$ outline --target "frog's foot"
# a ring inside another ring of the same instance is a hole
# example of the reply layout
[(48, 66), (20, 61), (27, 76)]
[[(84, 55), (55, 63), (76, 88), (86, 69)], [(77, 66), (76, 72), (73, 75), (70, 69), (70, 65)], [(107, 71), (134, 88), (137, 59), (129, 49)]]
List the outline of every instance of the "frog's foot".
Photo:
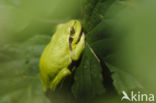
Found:
[(52, 91), (56, 91), (55, 90), (58, 85), (62, 80), (63, 79), (67, 76), (71, 74), (70, 70), (67, 68), (65, 68), (61, 70), (51, 82), (50, 84), (50, 88)]
[(78, 60), (84, 48), (85, 44), (85, 36), (83, 32), (80, 39), (80, 41), (76, 44), (76, 48), (74, 50), (73, 48), (72, 55), (72, 60), (76, 60), (74, 61)]

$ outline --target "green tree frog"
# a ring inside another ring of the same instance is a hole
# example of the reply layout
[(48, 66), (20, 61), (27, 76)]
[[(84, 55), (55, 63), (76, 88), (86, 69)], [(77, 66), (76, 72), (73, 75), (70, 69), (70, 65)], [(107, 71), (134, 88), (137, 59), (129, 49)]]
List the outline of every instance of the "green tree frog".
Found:
[(75, 61), (79, 59), (82, 52), (84, 48), (85, 38), (84, 32), (83, 34), (82, 32), (82, 28), (80, 22), (77, 20), (70, 20), (69, 22), (62, 24), (57, 25), (56, 30), (56, 31), (51, 38), (51, 41), (47, 45), (43, 51), (43, 52), (40, 58), (40, 65), (39, 63), (40, 71), (40, 76), (43, 89), (43, 91), (47, 91), (47, 89), (49, 89), (53, 91), (55, 91), (56, 88), (61, 81), (67, 76), (71, 74), (71, 72), (68, 68), (68, 66), (73, 62), (71, 61)]

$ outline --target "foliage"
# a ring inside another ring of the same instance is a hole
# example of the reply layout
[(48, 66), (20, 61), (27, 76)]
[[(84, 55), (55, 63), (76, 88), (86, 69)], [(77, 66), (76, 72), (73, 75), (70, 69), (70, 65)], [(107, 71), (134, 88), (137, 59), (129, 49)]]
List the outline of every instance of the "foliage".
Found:
[[(117, 37), (113, 34), (119, 32), (113, 28), (113, 22), (108, 14), (109, 9), (113, 9), (113, 5), (119, 4), (121, 8), (117, 8), (119, 10), (127, 6), (124, 2), (128, 1), (110, 0), (86, 0), (82, 7), (82, 11), (81, 13), (82, 17), (72, 14), (69, 19), (74, 18), (78, 18), (82, 20), (83, 28), (86, 35), (86, 44), (84, 52), (80, 61), (80, 63), (73, 73), (72, 78), (74, 78), (68, 92), (71, 92), (74, 97), (72, 97), (82, 102), (86, 100), (90, 100), (113, 91), (120, 94), (124, 90), (128, 91), (140, 87), (140, 84), (136, 81), (134, 77), (129, 74), (125, 71), (116, 66), (115, 61), (115, 56), (119, 42), (118, 43), (120, 37)], [(35, 16), (45, 12), (34, 11), (38, 13), (34, 16), (32, 11), (29, 15), (29, 10), (27, 6), (29, 2), (24, 1), (27, 3), (24, 5), (21, 4), (23, 10), (27, 9), (28, 16), (21, 25), (18, 21), (18, 25), (12, 26), (11, 33), (15, 39), (18, 36), (21, 36), (17, 39), (9, 40), (9, 42), (1, 43), (0, 54), (0, 67), (1, 65), (0, 74), (0, 85), (1, 89), (0, 94), (0, 103), (49, 103), (50, 101), (42, 91), (40, 82), (39, 77), (39, 72), (38, 68), (39, 58), (41, 54), (43, 49), (50, 39), (51, 33), (55, 31), (55, 24), (60, 23), (62, 19), (60, 19), (58, 23), (56, 20), (52, 21), (53, 24), (49, 24), (49, 21), (44, 19), (34, 21)], [(4, 1), (0, 1), (1, 5), (9, 6), (9, 14), (12, 7), (12, 5), (10, 9), (10, 5), (14, 4), (18, 8), (20, 8), (20, 0), (9, 0), (8, 4)], [(57, 17), (49, 16), (50, 11), (46, 14), (49, 18), (53, 19), (61, 16), (57, 14)], [(19, 14), (19, 11), (16, 11), (19, 16), (18, 18), (21, 18), (21, 15), (26, 13)], [(35, 4), (33, 2), (31, 6)], [(18, 19), (14, 19), (15, 22)], [(63, 21), (67, 19), (65, 18)], [(53, 13), (56, 14), (57, 12)]]

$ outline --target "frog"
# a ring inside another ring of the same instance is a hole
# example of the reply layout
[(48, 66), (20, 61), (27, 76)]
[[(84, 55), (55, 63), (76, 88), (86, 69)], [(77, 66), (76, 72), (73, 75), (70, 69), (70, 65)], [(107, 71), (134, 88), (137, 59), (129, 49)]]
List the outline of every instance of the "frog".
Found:
[(40, 78), (43, 90), (45, 92), (48, 90), (55, 91), (58, 86), (66, 77), (71, 75), (71, 71), (69, 68), (73, 61), (75, 61), (79, 60), (84, 49), (85, 43), (85, 35), (82, 31), (82, 27), (80, 21), (78, 20), (74, 20), (74, 19), (67, 22), (59, 24), (56, 26), (56, 30), (54, 34), (52, 36), (49, 43), (47, 44), (42, 53), (40, 59), (39, 68), (40, 74)]

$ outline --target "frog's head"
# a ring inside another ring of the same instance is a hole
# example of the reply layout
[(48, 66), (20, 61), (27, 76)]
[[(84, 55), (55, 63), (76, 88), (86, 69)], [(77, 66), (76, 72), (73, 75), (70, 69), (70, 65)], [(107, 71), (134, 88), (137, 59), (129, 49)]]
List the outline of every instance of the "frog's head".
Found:
[(69, 35), (70, 33), (70, 37), (72, 40), (72, 44), (75, 44), (79, 42), (82, 32), (82, 30), (81, 23), (77, 20), (72, 20), (68, 22), (69, 28), (69, 33), (70, 31)]

